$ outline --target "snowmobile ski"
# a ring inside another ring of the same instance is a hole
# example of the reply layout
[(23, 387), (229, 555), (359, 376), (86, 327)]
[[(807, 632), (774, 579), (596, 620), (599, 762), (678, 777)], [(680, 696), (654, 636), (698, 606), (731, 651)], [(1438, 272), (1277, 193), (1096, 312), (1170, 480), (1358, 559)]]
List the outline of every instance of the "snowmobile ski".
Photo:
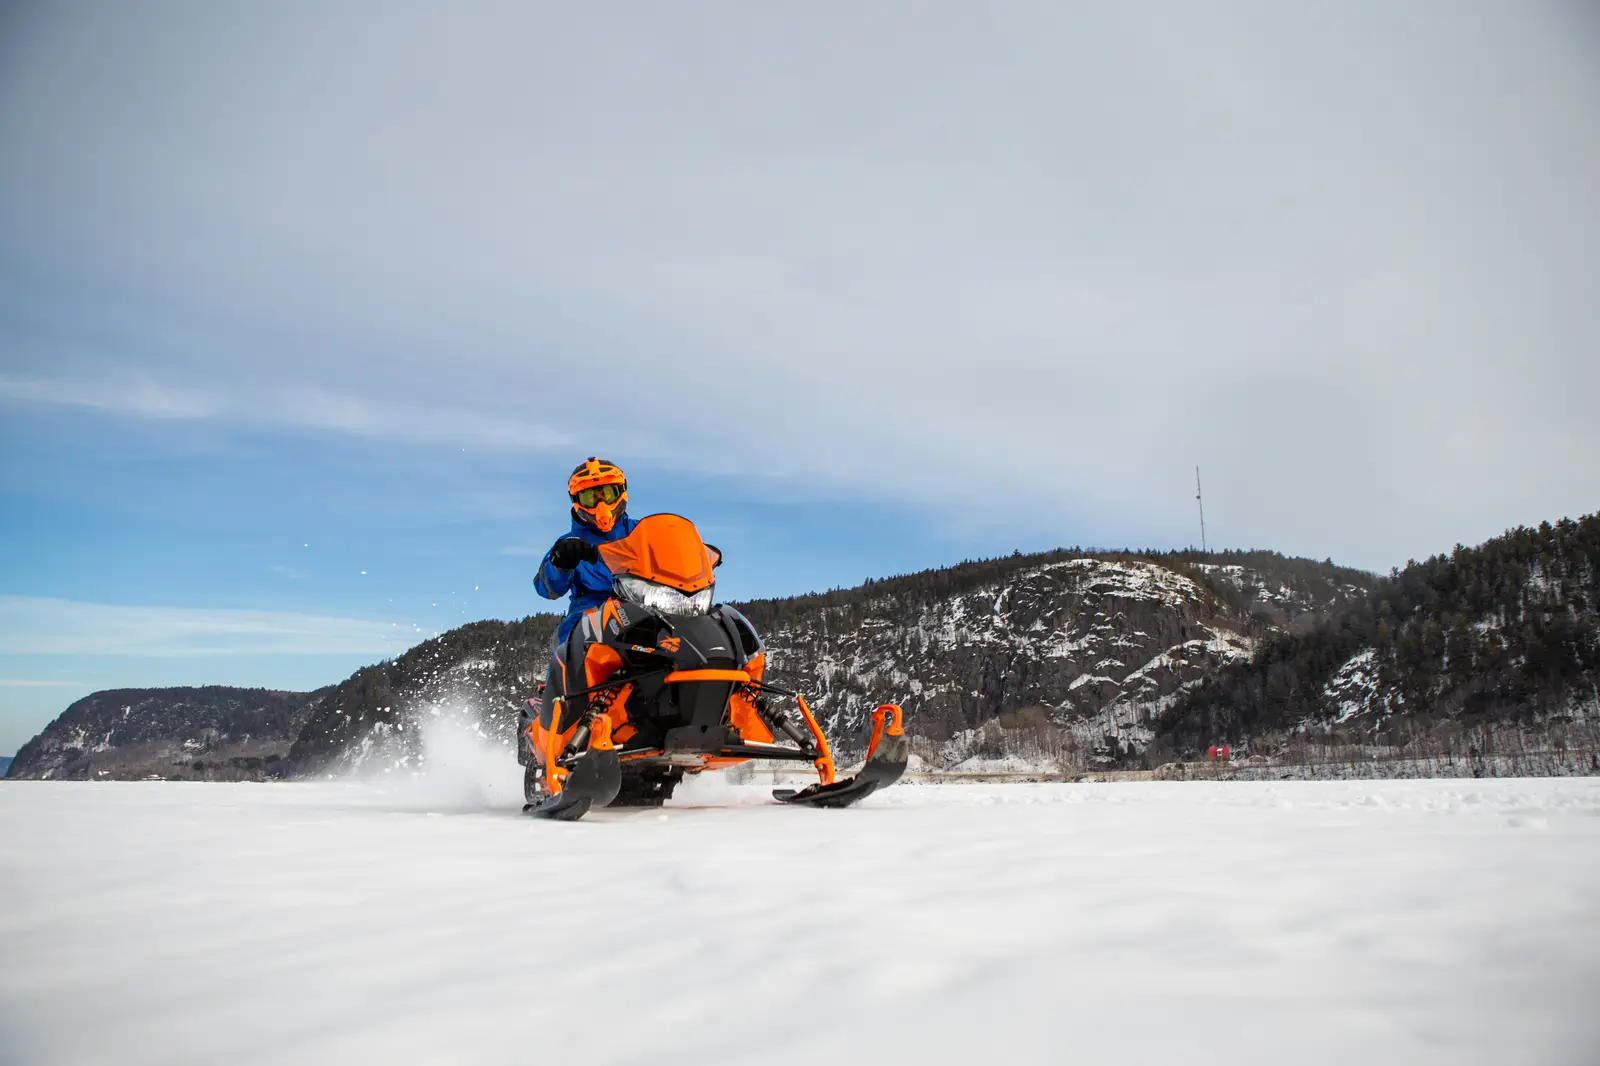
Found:
[(855, 804), (880, 788), (894, 784), (905, 771), (908, 760), (908, 745), (903, 731), (902, 710), (898, 705), (886, 704), (878, 707), (872, 714), (873, 731), (864, 765), (856, 775), (842, 780), (817, 783), (802, 790), (778, 789), (773, 791), (774, 800), (785, 803), (815, 807), (840, 808)]
[(616, 799), (622, 784), (620, 762), (612, 740), (611, 723), (608, 716), (601, 714), (595, 716), (582, 728), (574, 746), (584, 745), (580, 753), (572, 757), (558, 791), (545, 791), (530, 798), (523, 808), (523, 813), (554, 820), (578, 820), (593, 807), (605, 807)]

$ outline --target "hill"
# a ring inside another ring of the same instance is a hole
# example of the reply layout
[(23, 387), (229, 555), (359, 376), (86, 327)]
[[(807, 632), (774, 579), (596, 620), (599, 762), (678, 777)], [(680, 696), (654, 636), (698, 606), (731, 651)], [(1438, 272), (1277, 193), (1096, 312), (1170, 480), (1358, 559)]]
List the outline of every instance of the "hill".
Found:
[(1297, 761), (1344, 760), (1353, 746), (1366, 746), (1382, 757), (1483, 761), (1522, 754), (1548, 755), (1553, 766), (1584, 767), (1566, 754), (1600, 749), (1600, 514), (1511, 530), (1475, 548), (1461, 547), (1399, 569), (1362, 600), (1349, 602), (1298, 631), (1278, 633), (1261, 642), (1252, 657), (1229, 664), (1168, 708), (1157, 723), (1156, 750), (1192, 757), (1205, 745), (1226, 742)]
[(284, 758), (323, 694), (210, 686), (192, 688), (119, 689), (97, 692), (75, 702), (16, 753), (6, 773), (9, 778), (129, 780), (155, 776), (171, 780), (254, 780), (281, 775)]
[(904, 705), (923, 761), (945, 767), (984, 768), (986, 759), (1052, 763), (1066, 769), (1121, 761), (1149, 743), (1149, 721), (1188, 688), (1232, 661), (1247, 658), (1258, 639), (1368, 592), (1374, 576), (1325, 564), (1262, 553), (1202, 556), (1198, 553), (1087, 553), (1071, 550), (973, 563), (867, 584), (855, 590), (742, 605), (770, 644), (769, 662), (779, 683), (817, 693), (814, 704), (846, 753), (858, 750), (867, 711), (881, 701)]

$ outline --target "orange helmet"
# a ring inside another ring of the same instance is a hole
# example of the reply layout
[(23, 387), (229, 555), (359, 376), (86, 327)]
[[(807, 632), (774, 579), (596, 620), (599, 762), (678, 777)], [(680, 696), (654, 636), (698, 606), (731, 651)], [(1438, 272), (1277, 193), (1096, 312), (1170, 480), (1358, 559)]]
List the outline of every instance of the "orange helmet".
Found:
[(575, 515), (604, 534), (610, 532), (619, 516), (625, 513), (627, 498), (627, 484), (623, 471), (608, 460), (590, 457), (576, 467), (568, 480), (568, 490)]

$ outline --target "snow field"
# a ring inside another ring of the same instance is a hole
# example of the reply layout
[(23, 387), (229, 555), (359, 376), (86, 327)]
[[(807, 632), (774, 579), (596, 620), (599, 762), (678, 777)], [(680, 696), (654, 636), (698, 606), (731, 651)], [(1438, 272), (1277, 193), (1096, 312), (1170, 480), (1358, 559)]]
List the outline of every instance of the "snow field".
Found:
[(500, 761), (486, 778), (469, 752), (456, 752), (427, 778), (283, 785), (7, 783), (0, 787), (0, 1023), (6, 1063), (672, 1063), (960, 1062), (969, 1063), (1595, 1063), (1600, 1057), (1600, 780), (1572, 780), (899, 786), (844, 812), (770, 806), (764, 788), (697, 780), (664, 811), (602, 811), (577, 824), (536, 822), (518, 813), (516, 779)]

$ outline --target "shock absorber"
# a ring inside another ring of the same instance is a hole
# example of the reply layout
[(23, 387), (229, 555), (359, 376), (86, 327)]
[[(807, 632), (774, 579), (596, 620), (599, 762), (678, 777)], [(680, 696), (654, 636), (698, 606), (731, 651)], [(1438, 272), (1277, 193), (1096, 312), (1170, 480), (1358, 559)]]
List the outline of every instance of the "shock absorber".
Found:
[(563, 753), (564, 757), (580, 754), (587, 748), (590, 732), (590, 721), (586, 718), (578, 727)]
[(816, 755), (812, 739), (793, 723), (784, 711), (772, 707), (764, 697), (757, 696), (753, 701), (759, 715), (768, 725), (780, 731), (799, 746), (802, 751), (809, 755)]
[(563, 758), (580, 754), (587, 750), (592, 731), (592, 725), (597, 715), (607, 713), (618, 696), (621, 689), (616, 687), (609, 687), (591, 695), (589, 708), (563, 753)]

